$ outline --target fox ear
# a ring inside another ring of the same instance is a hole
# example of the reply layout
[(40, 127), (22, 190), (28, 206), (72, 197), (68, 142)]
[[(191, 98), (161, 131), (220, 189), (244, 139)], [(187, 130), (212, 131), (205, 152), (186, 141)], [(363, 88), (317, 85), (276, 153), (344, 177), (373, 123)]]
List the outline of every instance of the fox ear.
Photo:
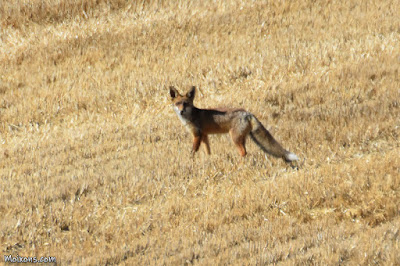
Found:
[(170, 95), (172, 99), (177, 97), (179, 94), (179, 93), (175, 87), (171, 86), (169, 87), (170, 91)]
[(193, 99), (195, 96), (195, 86), (192, 86), (188, 93), (186, 95), (187, 97)]

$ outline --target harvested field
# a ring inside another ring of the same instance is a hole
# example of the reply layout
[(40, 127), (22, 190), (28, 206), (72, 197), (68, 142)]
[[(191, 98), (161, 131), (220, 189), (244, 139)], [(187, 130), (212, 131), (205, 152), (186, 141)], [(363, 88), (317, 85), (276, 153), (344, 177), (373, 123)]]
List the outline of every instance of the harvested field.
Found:
[[(34, 0), (3, 0), (0, 9), (0, 256), (54, 256), (60, 264), (203, 264), (207, 265), (232, 264), (400, 264), (400, 6), (397, 1), (386, 0), (348, 1), (216, 1)], [(253, 113), (284, 146), (302, 159), (294, 169), (279, 159), (267, 156), (249, 140), (247, 156), (242, 160), (227, 134), (210, 136), (212, 154), (207, 156), (202, 147), (193, 161), (190, 156), (191, 138), (171, 108), (168, 89), (171, 84), (184, 91), (194, 85), (198, 88), (195, 105), (202, 108), (225, 106), (241, 107)]]

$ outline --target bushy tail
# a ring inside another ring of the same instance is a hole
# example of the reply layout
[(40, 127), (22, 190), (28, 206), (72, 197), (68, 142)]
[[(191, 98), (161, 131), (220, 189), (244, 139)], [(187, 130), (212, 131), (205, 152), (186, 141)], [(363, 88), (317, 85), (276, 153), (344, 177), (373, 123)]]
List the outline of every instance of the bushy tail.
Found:
[(287, 162), (296, 161), (300, 159), (294, 154), (288, 151), (283, 148), (273, 137), (270, 133), (261, 123), (257, 118), (252, 115), (250, 119), (252, 128), (250, 135), (252, 139), (263, 151), (276, 157), (284, 159)]

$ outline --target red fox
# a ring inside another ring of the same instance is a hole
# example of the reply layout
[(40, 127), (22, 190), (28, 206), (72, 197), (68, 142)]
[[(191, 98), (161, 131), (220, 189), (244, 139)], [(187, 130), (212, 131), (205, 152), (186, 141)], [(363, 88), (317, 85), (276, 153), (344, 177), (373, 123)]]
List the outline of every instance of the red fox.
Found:
[(195, 107), (193, 103), (196, 91), (194, 86), (183, 96), (172, 86), (170, 86), (170, 94), (174, 109), (182, 123), (193, 136), (193, 144), (192, 153), (197, 152), (202, 142), (205, 144), (207, 154), (210, 154), (210, 147), (208, 135), (213, 134), (229, 133), (241, 156), (246, 156), (245, 142), (248, 134), (252, 139), (263, 151), (276, 157), (281, 158), (288, 162), (300, 160), (295, 154), (284, 149), (273, 137), (270, 133), (259, 121), (254, 115), (242, 109), (200, 109)]

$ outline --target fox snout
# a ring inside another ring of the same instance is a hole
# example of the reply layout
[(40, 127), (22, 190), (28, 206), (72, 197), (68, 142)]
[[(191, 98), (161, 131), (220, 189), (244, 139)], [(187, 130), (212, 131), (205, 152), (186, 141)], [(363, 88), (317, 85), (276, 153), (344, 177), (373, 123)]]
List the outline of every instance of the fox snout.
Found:
[(179, 106), (174, 106), (174, 109), (176, 113), (181, 114), (184, 112), (184, 108)]
[(189, 108), (181, 108), (183, 109), (179, 110), (179, 114), (182, 116), (189, 116), (191, 113), (191, 109)]
[(183, 116), (186, 112), (185, 108), (184, 108), (180, 106), (174, 106), (174, 109), (177, 114), (182, 116), (182, 114)]
[(180, 115), (186, 114), (191, 112), (191, 106), (187, 103), (181, 103), (183, 104), (175, 105), (175, 109), (177, 113), (182, 114)]

